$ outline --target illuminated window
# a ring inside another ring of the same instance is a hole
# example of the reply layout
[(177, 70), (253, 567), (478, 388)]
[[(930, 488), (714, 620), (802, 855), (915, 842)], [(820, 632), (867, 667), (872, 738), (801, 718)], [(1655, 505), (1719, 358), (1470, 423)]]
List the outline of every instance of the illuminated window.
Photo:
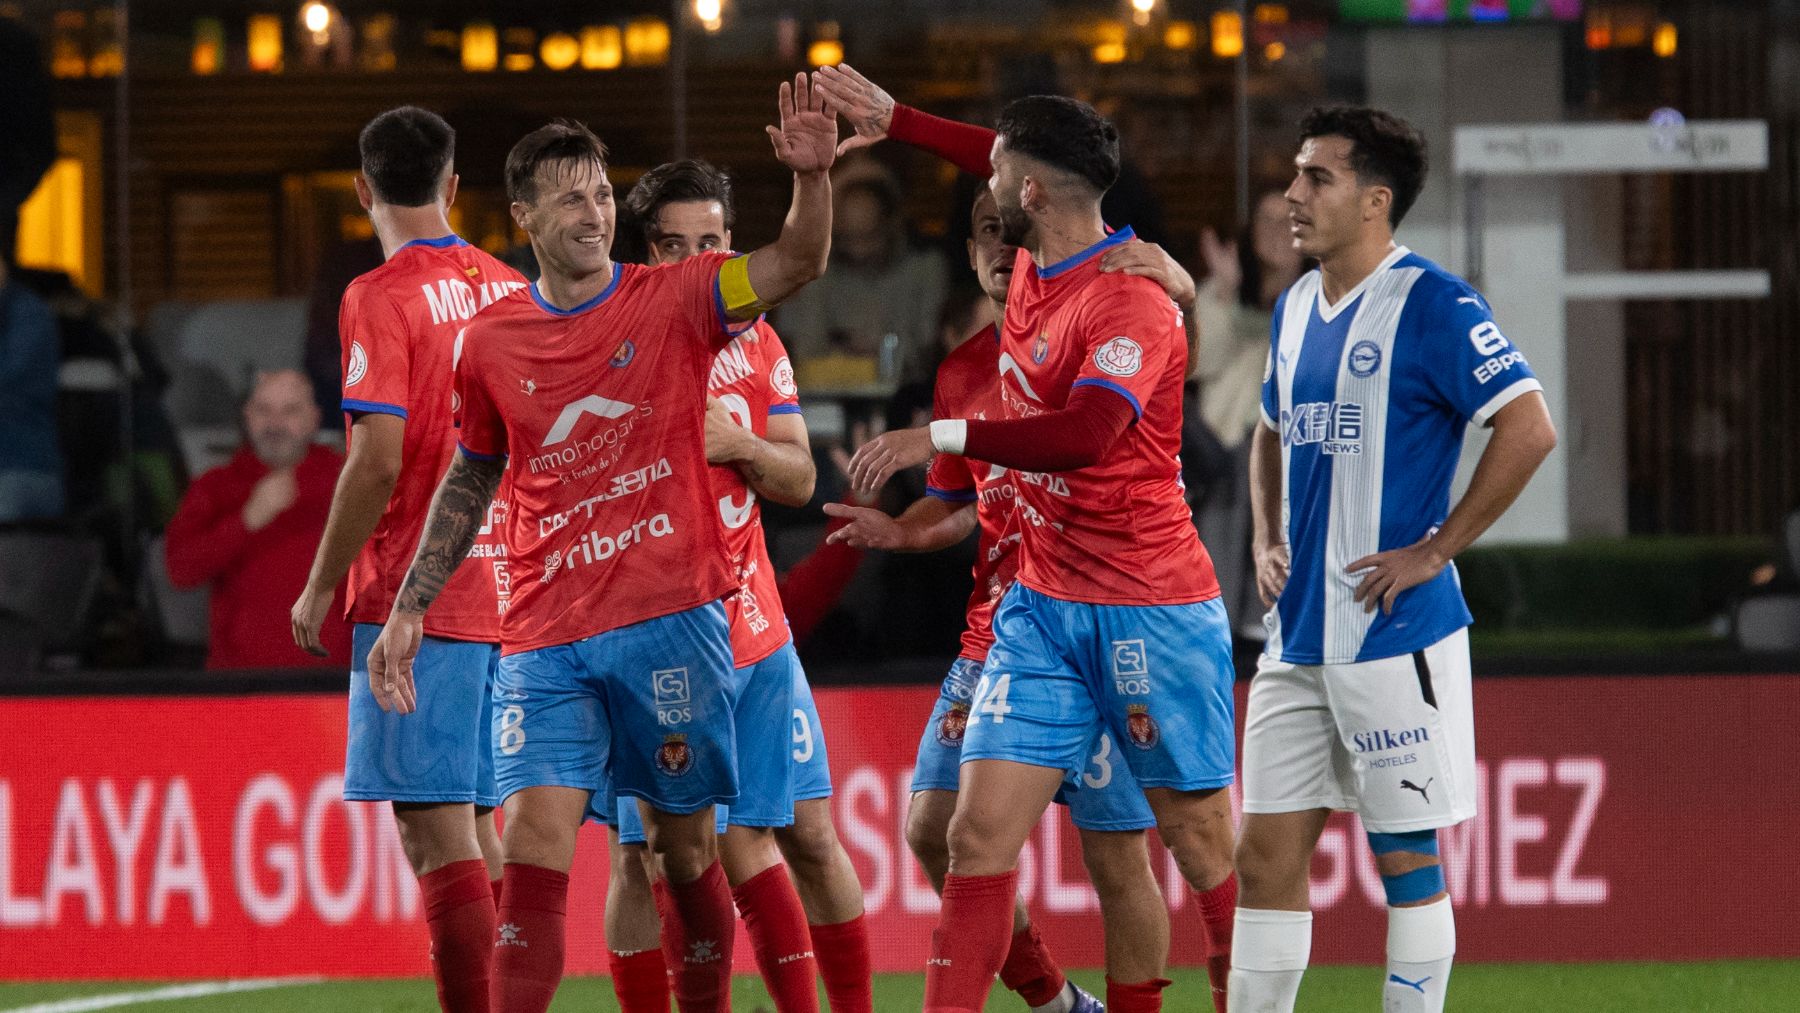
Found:
[(92, 113), (56, 113), (59, 157), (20, 210), (17, 257), (22, 266), (65, 272), (84, 291), (99, 297), (103, 289), (101, 145), (100, 120)]

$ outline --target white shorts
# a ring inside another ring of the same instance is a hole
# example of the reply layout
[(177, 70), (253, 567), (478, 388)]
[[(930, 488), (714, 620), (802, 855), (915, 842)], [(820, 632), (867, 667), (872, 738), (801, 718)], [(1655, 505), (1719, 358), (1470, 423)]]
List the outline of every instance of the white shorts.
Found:
[(1249, 692), (1243, 758), (1243, 812), (1282, 813), (1321, 808), (1356, 811), (1368, 831), (1395, 833), (1448, 827), (1476, 815), (1476, 780), (1471, 680), (1467, 632), (1464, 628), (1414, 654), (1342, 665), (1297, 665), (1262, 656)]

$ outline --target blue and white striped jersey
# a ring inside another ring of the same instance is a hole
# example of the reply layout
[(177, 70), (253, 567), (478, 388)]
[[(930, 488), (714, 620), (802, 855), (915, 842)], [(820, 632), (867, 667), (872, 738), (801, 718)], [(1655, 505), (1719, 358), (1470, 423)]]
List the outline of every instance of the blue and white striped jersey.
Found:
[(1414, 544), (1443, 523), (1467, 423), (1486, 424), (1505, 404), (1541, 387), (1522, 355), (1499, 330), (1485, 301), (1466, 282), (1400, 246), (1336, 305), (1325, 305), (1320, 272), (1309, 272), (1282, 295), (1275, 308), (1263, 396), (1263, 422), (1280, 434), (1282, 453), (1282, 519), (1290, 547), (1291, 575), (1271, 617), (1268, 654), (1294, 664), (1341, 664), (1402, 655), (1427, 647), (1471, 622), (1453, 564), (1432, 581), (1399, 594), (1391, 615), (1368, 613), (1353, 598), (1360, 577), (1346, 572), (1346, 565), (1369, 554)]

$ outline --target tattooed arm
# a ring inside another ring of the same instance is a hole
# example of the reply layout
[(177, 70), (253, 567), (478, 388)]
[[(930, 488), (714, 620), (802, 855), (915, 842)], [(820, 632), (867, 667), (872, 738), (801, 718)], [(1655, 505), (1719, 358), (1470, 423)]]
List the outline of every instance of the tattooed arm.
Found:
[(413, 662), (423, 637), (422, 616), (473, 547), (505, 468), (505, 458), (484, 459), (472, 457), (459, 449), (434, 495), (416, 556), (405, 578), (389, 619), (368, 657), (369, 686), (382, 710), (407, 714), (416, 709), (416, 691), (413, 678)]

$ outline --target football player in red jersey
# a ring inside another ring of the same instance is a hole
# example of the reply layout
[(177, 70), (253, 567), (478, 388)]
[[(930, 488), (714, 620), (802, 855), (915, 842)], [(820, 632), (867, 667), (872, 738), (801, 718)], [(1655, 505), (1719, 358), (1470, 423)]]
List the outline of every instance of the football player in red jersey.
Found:
[[(368, 690), (367, 656), (390, 609), (425, 521), (432, 491), (456, 452), (452, 413), (452, 354), (458, 332), (479, 308), (527, 284), (515, 271), (453, 234), (445, 213), (455, 198), (454, 131), (436, 113), (405, 106), (378, 115), (360, 133), (361, 171), (355, 188), (382, 244), (386, 263), (352, 282), (342, 299), (340, 327), (348, 452), (306, 588), (291, 610), (295, 643), (322, 656), (319, 632), (336, 587), (348, 576), (347, 613), (355, 625), (344, 797), (388, 801), (392, 805), (406, 856), (420, 882), (432, 944), (432, 968), (444, 1010), (486, 1010), (500, 853), (492, 813), (497, 800), (489, 738), (489, 703), (509, 579), (504, 547), (485, 524), (470, 553), (478, 558), (448, 583), (427, 620), (415, 666), (434, 689), (411, 718), (382, 711)], [(506, 501), (496, 498), (491, 510), (503, 517)]]
[[(980, 533), (962, 649), (944, 683), (919, 747), (906, 830), (908, 844), (940, 893), (949, 864), (948, 833), (955, 806), (962, 739), (970, 716), (970, 698), (994, 638), (991, 623), (994, 608), (1016, 573), (1020, 533), (1014, 525), (1016, 474), (1004, 468), (941, 453), (931, 459), (926, 495), (895, 519), (873, 509), (830, 504), (825, 511), (848, 522), (830, 538), (859, 547), (899, 551), (934, 551), (958, 543), (977, 525)], [(1139, 966), (1167, 947), (1163, 900), (1150, 869), (1144, 830), (1155, 823), (1138, 785), (1116, 754), (1113, 740), (1103, 733), (1096, 741), (1088, 767), (1058, 799), (1068, 804), (1081, 837), (1082, 855), (1099, 895), (1106, 934), (1108, 975), (1118, 981), (1133, 981), (1160, 971), (1160, 965)], [(984, 189), (973, 203), (969, 258), (986, 298), (985, 315), (991, 321), (951, 351), (937, 373), (933, 417), (1003, 417), (997, 369), (1000, 334), (1017, 248), (1004, 242), (994, 196)], [(1087, 1013), (1102, 1005), (1066, 978), (1047, 951), (1021, 900), (1014, 908), (1013, 936), (999, 977), (1036, 1011)], [(1136, 242), (1120, 248), (1115, 266), (1154, 276), (1177, 302), (1192, 302), (1193, 279), (1157, 245)]]
[[(1054, 96), (1032, 96), (1007, 106), (995, 132), (906, 113), (915, 139), (932, 134), (952, 141), (935, 147), (972, 169), (988, 168), (1005, 238), (1019, 245), (999, 354), (1004, 419), (938, 419), (926, 428), (886, 433), (860, 450), (852, 467), (860, 487), (877, 486), (895, 471), (945, 452), (1019, 469), (1020, 578), (995, 611), (996, 642), (971, 698), (943, 911), (927, 975), (927, 1009), (979, 1009), (1004, 957), (1018, 849), (1068, 772), (1080, 771), (1093, 730), (1104, 727), (1138, 780), (1188, 883), (1200, 896), (1216, 959), (1228, 950), (1232, 897), (1230, 812), (1225, 789), (1234, 778), (1232, 676), (1229, 635), (1212, 570), (1182, 495), (1177, 457), (1188, 344), (1180, 312), (1152, 283), (1102, 269), (1103, 257), (1134, 239), (1129, 227), (1111, 233), (1099, 214), (1100, 197), (1118, 176), (1118, 131), (1085, 104)], [(846, 67), (820, 71), (821, 83), (864, 138), (900, 135), (904, 118), (889, 96)], [(1108, 983), (1108, 1007), (1127, 1012), (1159, 1008), (1164, 978)], [(1223, 967), (1210, 967), (1218, 1003)], [(976, 154), (982, 135), (991, 143), (986, 160)]]
[(540, 1013), (548, 1007), (562, 974), (568, 877), (578, 830), (592, 796), (636, 798), (658, 874), (655, 889), (685, 1011), (727, 1008), (734, 916), (713, 827), (713, 806), (734, 801), (739, 793), (730, 700), (731, 650), (723, 598), (736, 592), (708, 476), (704, 441), (707, 379), (717, 352), (747, 323), (823, 272), (829, 244), (835, 121), (804, 74), (780, 88), (780, 125), (767, 128), (778, 158), (795, 173), (794, 195), (781, 237), (746, 257), (710, 252), (667, 267), (620, 265), (609, 257), (615, 217), (604, 146), (585, 126), (562, 120), (530, 133), (508, 153), (506, 179), (514, 221), (527, 233), (543, 273), (537, 284), (498, 301), (463, 330), (457, 364), (461, 448), (441, 482), (416, 556), (370, 661), (371, 683), (382, 706), (409, 713), (431, 684), (414, 685), (412, 664), (426, 611), (467, 553), (504, 472), (513, 488), (506, 532), (514, 595), (501, 627), (502, 655), (493, 699), (496, 778), (506, 811), (503, 882), (492, 995), (498, 1013)]
[[(794, 649), (761, 523), (760, 498), (800, 507), (810, 499), (816, 475), (790, 363), (778, 334), (762, 319), (718, 354), (709, 378), (707, 452), (721, 521), (741, 590), (727, 602), (737, 680), (735, 706), (741, 787), (721, 849), (725, 869), (777, 1011), (817, 1008), (816, 974), (823, 976), (833, 1013), (866, 1013), (871, 1007), (868, 943), (862, 917), (862, 889), (831, 821), (828, 757), (812, 696)], [(625, 1013), (668, 1010), (669, 988), (658, 920), (644, 864), (644, 827), (630, 804), (593, 816), (609, 824), (611, 868), (606, 905), (606, 927), (613, 986)], [(641, 177), (624, 202), (644, 230), (651, 264), (671, 264), (730, 247), (735, 211), (730, 178), (706, 162), (687, 160), (657, 167)]]

